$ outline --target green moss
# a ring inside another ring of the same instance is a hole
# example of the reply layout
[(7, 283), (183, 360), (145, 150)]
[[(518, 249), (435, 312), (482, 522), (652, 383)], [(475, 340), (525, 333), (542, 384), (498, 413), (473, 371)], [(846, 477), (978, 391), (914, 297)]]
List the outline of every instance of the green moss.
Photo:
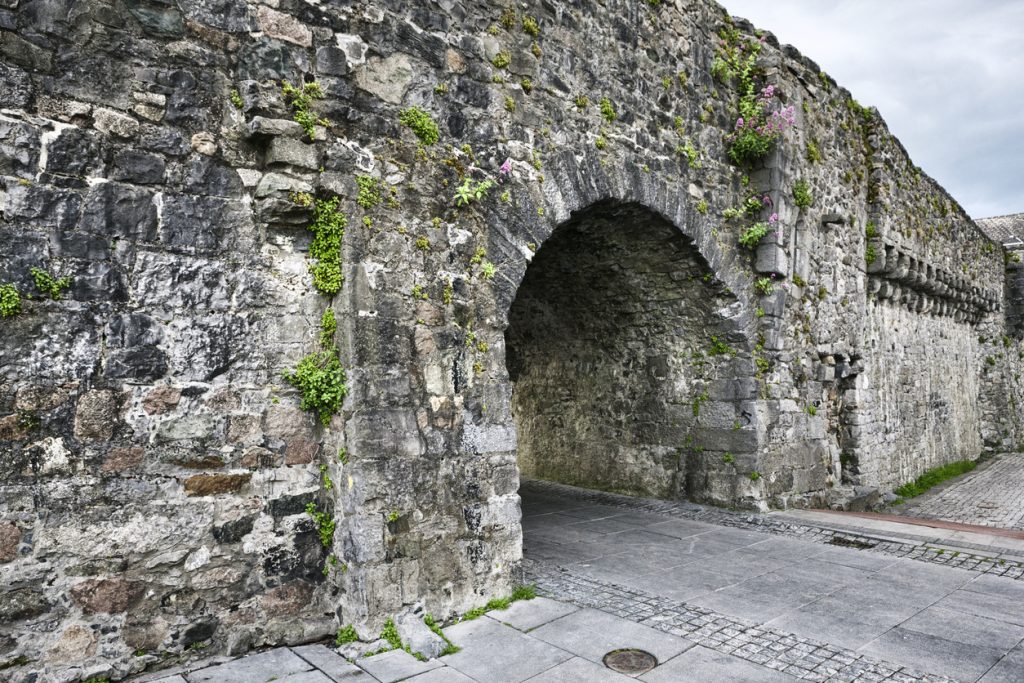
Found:
[(7, 318), (12, 317), (21, 312), (22, 308), (21, 297), (16, 287), (11, 283), (0, 285), (0, 317)]
[(761, 474), (760, 473), (756, 471), (752, 471), (749, 475), (750, 480), (755, 482), (759, 480), (761, 478)]
[(332, 297), (340, 291), (343, 281), (341, 265), (341, 245), (348, 219), (336, 209), (340, 200), (336, 197), (328, 200), (315, 201), (313, 223), (308, 227), (314, 236), (309, 249), (310, 257), (317, 261), (308, 267), (313, 277), (313, 287), (326, 296)]
[(707, 214), (709, 208), (706, 200), (701, 199), (696, 206), (697, 211), (702, 214)]
[(402, 642), (399, 634), (393, 620), (389, 618), (385, 623), (380, 635), (380, 638), (387, 641), (391, 645), (393, 649), (402, 649)]
[(878, 255), (876, 247), (872, 244), (868, 244), (865, 250), (865, 262), (869, 265), (873, 263), (877, 260)]
[(514, 99), (510, 96), (506, 96), (504, 101), (506, 110), (511, 113), (514, 113), (516, 108), (516, 103)]
[(525, 77), (520, 80), (520, 85), (522, 89), (526, 94), (530, 94), (532, 92), (533, 86), (531, 79)]
[(356, 179), (358, 187), (358, 192), (357, 203), (366, 210), (370, 209), (377, 205), (381, 202), (381, 197), (379, 183), (377, 179), (367, 175), (358, 175)]
[(294, 120), (301, 125), (310, 140), (314, 139), (315, 131), (315, 125), (319, 123), (325, 125), (326, 121), (317, 117), (311, 109), (312, 104), (314, 100), (323, 99), (324, 93), (318, 82), (304, 83), (298, 88), (285, 81), (282, 86), (282, 94), (285, 101), (292, 107)]
[(424, 622), (430, 630), (443, 640), (446, 644), (445, 648), (441, 651), (439, 656), (443, 656), (459, 652), (461, 648), (453, 644), (451, 640), (446, 636), (431, 614), (427, 613), (424, 617)]
[(611, 123), (615, 121), (617, 117), (617, 113), (611, 100), (604, 96), (600, 101), (599, 105), (602, 117), (608, 122)]
[(232, 89), (229, 95), (229, 99), (231, 103), (236, 109), (240, 110), (244, 108), (244, 103), (237, 89)]
[(586, 96), (581, 94), (574, 97), (574, 103), (577, 108), (581, 110), (586, 109), (589, 105), (589, 98)]
[(33, 277), (36, 288), (42, 293), (49, 296), (52, 300), (60, 300), (62, 297), (62, 290), (67, 289), (70, 285), (70, 278), (66, 277), (56, 279), (48, 271), (38, 268), (33, 267), (30, 271)]
[(903, 498), (910, 498), (920, 495), (935, 486), (947, 480), (971, 471), (976, 468), (977, 462), (964, 460), (955, 462), (928, 470), (916, 479), (895, 489), (894, 493)]
[(540, 32), (540, 28), (538, 23), (534, 17), (525, 14), (522, 18), (522, 27), (524, 32), (535, 38), (539, 36)]
[(438, 141), (440, 136), (438, 127), (428, 113), (417, 107), (411, 107), (400, 112), (399, 119), (400, 123), (410, 128), (423, 144), (429, 146), (434, 144)]
[(321, 318), (321, 330), (319, 339), (322, 346), (329, 347), (332, 345), (335, 332), (337, 328), (336, 316), (331, 308), (326, 309)]

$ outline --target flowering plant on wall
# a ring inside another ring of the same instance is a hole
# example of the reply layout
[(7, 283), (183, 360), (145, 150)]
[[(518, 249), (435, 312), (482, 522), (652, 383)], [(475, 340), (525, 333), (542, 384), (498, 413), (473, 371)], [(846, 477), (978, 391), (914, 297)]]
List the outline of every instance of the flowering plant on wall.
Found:
[(765, 39), (742, 41), (738, 30), (732, 27), (725, 27), (719, 32), (720, 39), (716, 47), (716, 56), (711, 67), (711, 74), (723, 83), (735, 83), (739, 92), (738, 115), (732, 130), (725, 139), (730, 160), (739, 165), (750, 164), (765, 157), (785, 130), (795, 122), (795, 110), (793, 106), (783, 107), (777, 103), (776, 87), (770, 84), (759, 89), (755, 82), (763, 79), (763, 71), (756, 62)]
[(726, 138), (730, 159), (737, 164), (750, 163), (767, 156), (775, 142), (795, 121), (795, 111), (793, 106), (779, 108), (775, 104), (775, 87), (768, 85), (755, 94), (751, 85), (751, 92), (741, 95), (739, 106), (739, 114), (733, 130)]

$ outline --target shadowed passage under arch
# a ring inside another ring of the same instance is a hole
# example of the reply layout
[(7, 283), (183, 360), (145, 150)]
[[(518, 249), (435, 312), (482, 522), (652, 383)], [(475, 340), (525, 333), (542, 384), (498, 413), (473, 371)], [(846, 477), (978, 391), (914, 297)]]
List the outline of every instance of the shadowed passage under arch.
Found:
[(540, 248), (526, 272), (510, 311), (506, 340), (507, 367), (513, 386), (512, 407), (518, 435), (518, 462), (522, 475), (592, 488), (666, 498), (684, 497), (727, 504), (734, 500), (737, 475), (756, 460), (756, 431), (749, 428), (755, 412), (752, 401), (739, 399), (732, 387), (753, 375), (747, 342), (726, 314), (736, 299), (715, 277), (691, 240), (660, 215), (634, 203), (602, 202), (572, 215)]

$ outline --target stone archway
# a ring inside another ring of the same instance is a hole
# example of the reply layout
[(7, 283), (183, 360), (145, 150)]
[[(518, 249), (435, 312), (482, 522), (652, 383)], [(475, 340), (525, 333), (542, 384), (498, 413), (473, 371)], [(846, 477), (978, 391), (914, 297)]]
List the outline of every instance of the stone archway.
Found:
[(723, 504), (736, 504), (738, 480), (756, 469), (757, 443), (754, 372), (748, 340), (735, 321), (736, 298), (716, 276), (691, 240), (667, 219), (637, 203), (603, 201), (577, 212), (556, 228), (529, 265), (509, 312), (509, 324), (505, 334), (507, 367), (513, 387), (512, 408), (518, 436), (518, 465), (523, 476), (630, 494), (666, 498), (684, 497)]

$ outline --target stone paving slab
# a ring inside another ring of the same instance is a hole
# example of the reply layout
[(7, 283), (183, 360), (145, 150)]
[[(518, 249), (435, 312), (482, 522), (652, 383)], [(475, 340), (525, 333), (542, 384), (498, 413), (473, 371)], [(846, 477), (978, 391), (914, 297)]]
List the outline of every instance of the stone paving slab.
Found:
[(445, 663), (450, 667), (483, 683), (519, 683), (571, 658), (572, 654), (491, 619), (479, 618), (457, 624), (444, 629), (444, 633), (452, 642), (461, 647), (461, 651), (445, 657)]
[(481, 683), (450, 667), (444, 666), (405, 680), (408, 682), (423, 683)]
[[(314, 667), (287, 648), (279, 648), (243, 657), (226, 663), (184, 674), (188, 683), (264, 683), (274, 676), (281, 679), (290, 674), (311, 671)], [(323, 679), (328, 683), (330, 679)]]
[(607, 653), (619, 649), (636, 648), (649, 652), (661, 663), (692, 647), (691, 643), (649, 627), (593, 609), (584, 609), (556, 620), (532, 632), (532, 636), (596, 663), (601, 663)]
[(293, 652), (317, 669), (325, 674), (335, 683), (374, 683), (374, 679), (367, 673), (324, 645), (318, 644), (295, 647), (291, 648)]
[(522, 631), (529, 631), (579, 610), (573, 605), (539, 596), (531, 600), (523, 600), (512, 603), (506, 610), (494, 610), (486, 614), (487, 618), (493, 619)]
[(1024, 672), (1024, 643), (1007, 654), (980, 679), (979, 683), (1019, 683), (1023, 679), (1022, 672)]
[(393, 683), (445, 666), (439, 660), (420, 661), (404, 650), (396, 649), (384, 653), (356, 660), (356, 664), (372, 677), (382, 683)]
[(896, 627), (860, 649), (864, 653), (884, 660), (895, 661), (923, 670), (940, 671), (958, 681), (976, 681), (1002, 658), (1006, 650), (966, 643), (917, 632), (903, 627)]
[(534, 677), (529, 679), (528, 683), (633, 683), (634, 678), (612, 671), (605, 667), (580, 657), (573, 658), (551, 668)]
[(649, 683), (707, 683), (711, 682), (740, 681), (747, 683), (789, 683), (799, 680), (792, 676), (756, 665), (739, 658), (697, 646), (685, 652), (652, 671), (640, 676), (639, 680)]

